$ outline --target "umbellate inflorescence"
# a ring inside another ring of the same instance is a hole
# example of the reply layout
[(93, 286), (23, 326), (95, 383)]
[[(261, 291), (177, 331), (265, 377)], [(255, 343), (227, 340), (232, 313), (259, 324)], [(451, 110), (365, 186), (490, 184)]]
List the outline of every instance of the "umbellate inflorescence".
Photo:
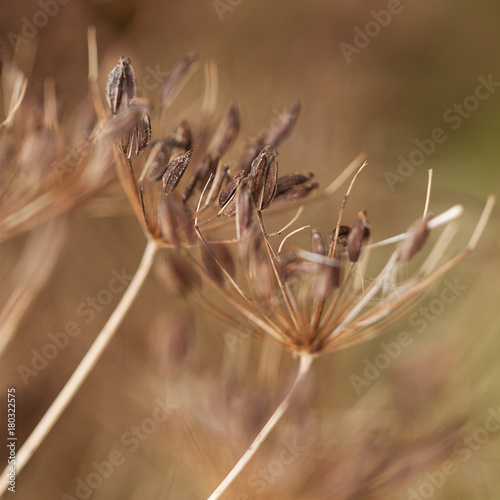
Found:
[[(236, 326), (243, 326), (257, 337), (268, 337), (294, 352), (314, 355), (351, 346), (376, 336), (388, 323), (399, 318), (395, 310), (401, 311), (416, 301), (427, 286), (466, 256), (476, 244), (494, 202), (491, 198), (468, 246), (448, 262), (440, 262), (451, 240), (450, 229), (444, 231), (418, 270), (411, 276), (402, 277), (400, 270), (423, 248), (431, 230), (449, 223), (462, 213), (459, 205), (433, 218), (428, 212), (430, 182), (424, 215), (404, 233), (384, 243), (398, 244), (380, 271), (369, 280), (366, 271), (371, 249), (382, 244), (369, 245), (372, 231), (366, 210), (361, 210), (351, 227), (342, 223), (344, 208), (355, 181), (365, 164), (358, 168), (343, 199), (338, 217), (327, 239), (318, 228), (312, 229), (310, 250), (288, 247), (289, 237), (308, 226), (291, 231), (274, 244), (295, 222), (303, 207), (281, 231), (270, 233), (265, 228), (263, 213), (305, 202), (314, 194), (318, 198), (331, 194), (338, 181), (321, 192), (310, 171), (279, 176), (279, 155), (276, 148), (290, 132), (299, 114), (299, 105), (295, 104), (283, 113), (277, 123), (248, 147), (236, 171), (232, 171), (224, 157), (238, 134), (240, 120), (237, 106), (232, 104), (220, 121), (210, 141), (205, 140), (206, 130), (197, 134), (185, 120), (172, 133), (162, 133), (150, 143), (153, 134), (149, 113), (151, 106), (136, 97), (135, 73), (129, 60), (122, 57), (109, 75), (106, 91), (107, 102), (122, 134), (118, 144), (121, 151), (121, 179), (147, 234), (163, 246), (177, 248), (160, 262), (159, 275), (175, 290), (182, 293), (195, 292), (198, 301), (210, 312)], [(198, 58), (191, 54), (176, 64), (160, 89), (161, 102), (170, 100), (170, 95)], [(132, 157), (147, 152), (139, 176), (135, 172)], [(204, 282), (223, 298), (227, 308), (216, 303), (207, 292)], [(233, 226), (232, 234), (221, 237), (219, 228)]]

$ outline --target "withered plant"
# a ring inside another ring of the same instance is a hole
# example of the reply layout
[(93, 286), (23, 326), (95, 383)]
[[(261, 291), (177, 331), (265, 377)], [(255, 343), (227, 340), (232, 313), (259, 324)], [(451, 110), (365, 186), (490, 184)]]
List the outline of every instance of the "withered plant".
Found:
[[(289, 407), (314, 360), (320, 356), (364, 342), (382, 333), (420, 300), (427, 287), (465, 258), (477, 245), (495, 201), (490, 198), (466, 247), (450, 259), (446, 255), (456, 228), (451, 224), (463, 211), (459, 204), (434, 217), (429, 210), (432, 179), (430, 172), (424, 211), (405, 233), (371, 244), (372, 235), (376, 233), (363, 206), (355, 221), (344, 222), (344, 210), (355, 182), (366, 164), (359, 156), (326, 188), (321, 190), (310, 172), (280, 174), (278, 147), (291, 131), (300, 113), (298, 102), (282, 113), (276, 124), (250, 144), (235, 170), (224, 160), (239, 131), (239, 110), (232, 103), (217, 124), (203, 112), (199, 123), (182, 122), (169, 131), (168, 110), (177, 93), (198, 64), (198, 55), (190, 54), (176, 63), (160, 85), (160, 111), (154, 116), (152, 102), (138, 98), (135, 72), (130, 60), (122, 56), (109, 74), (105, 91), (106, 111), (97, 88), (97, 50), (90, 36), (90, 88), (98, 120), (91, 134), (95, 142), (89, 162), (115, 163), (118, 178), (147, 239), (143, 258), (125, 294), (64, 388), (20, 450), (17, 471), (23, 468), (79, 389), (113, 337), (151, 270), (156, 256), (158, 276), (169, 287), (235, 328), (244, 324), (251, 335), (278, 344), (300, 361), (298, 371), (290, 389), (240, 459), (208, 499), (219, 499), (251, 459)], [(310, 249), (302, 249), (290, 245), (292, 236), (312, 225), (293, 228), (307, 203), (332, 196), (348, 179), (352, 179), (340, 203), (338, 217), (330, 223), (327, 236), (313, 224)], [(430, 232), (444, 226), (444, 230), (429, 250), (422, 264), (408, 276), (408, 262), (425, 247)], [(2, 128), (11, 129), (25, 86), (22, 80), (13, 92), (12, 105)], [(396, 246), (381, 269), (372, 270), (369, 254), (389, 245)], [(213, 109), (213, 65), (206, 65), (207, 89), (204, 109)], [(31, 191), (16, 210), (31, 206), (25, 220), (40, 212), (37, 195)], [(270, 231), (266, 228), (273, 213), (290, 214), (290, 221), (280, 230)], [(78, 184), (81, 194), (65, 190), (65, 202), (70, 203), (95, 189), (94, 182)], [(22, 219), (16, 213), (0, 220), (0, 229), (13, 232)], [(109, 170), (100, 169), (99, 186)], [(448, 447), (441, 443), (432, 459)], [(1, 492), (7, 485), (4, 471)], [(54, 123), (44, 133), (53, 133)], [(46, 122), (53, 123), (50, 113)]]

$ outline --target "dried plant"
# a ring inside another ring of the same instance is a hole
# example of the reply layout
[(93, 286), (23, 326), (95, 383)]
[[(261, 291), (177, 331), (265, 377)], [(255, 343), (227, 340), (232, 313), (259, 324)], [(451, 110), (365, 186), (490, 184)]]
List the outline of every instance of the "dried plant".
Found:
[[(239, 171), (232, 171), (225, 159), (238, 134), (240, 122), (238, 107), (232, 103), (216, 125), (203, 113), (199, 124), (183, 121), (168, 132), (168, 109), (178, 92), (197, 65), (197, 54), (190, 54), (176, 63), (160, 85), (161, 112), (154, 116), (152, 102), (138, 98), (135, 72), (130, 60), (122, 56), (109, 74), (105, 94), (108, 110), (103, 106), (97, 86), (97, 51), (92, 33), (90, 37), (90, 87), (97, 119), (89, 136), (94, 145), (68, 180), (46, 186), (26, 184), (18, 174), (39, 152), (39, 141), (53, 145), (37, 164), (40, 179), (56, 158), (60, 148), (53, 93), (49, 89), (44, 112), (37, 125), (24, 119), (21, 103), (27, 84), (21, 75), (13, 77), (10, 108), (1, 126), (0, 158), (11, 157), (4, 171), (8, 212), (0, 221), (0, 233), (4, 238), (67, 210), (95, 193), (110, 181), (110, 165), (115, 165), (118, 178), (148, 241), (144, 255), (131, 284), (80, 364), (18, 454), (18, 472), (24, 467), (83, 383), (113, 337), (142, 286), (157, 256), (157, 274), (167, 287), (232, 326), (241, 327), (256, 338), (275, 343), (299, 359), (299, 370), (279, 405), (267, 420), (258, 415), (255, 421), (243, 422), (238, 432), (244, 442), (257, 434), (250, 446), (208, 499), (218, 499), (241, 473), (290, 406), (303, 397), (313, 361), (320, 356), (364, 342), (381, 334), (420, 300), (427, 287), (460, 262), (475, 248), (495, 202), (490, 198), (466, 247), (450, 259), (445, 257), (455, 230), (450, 224), (463, 213), (459, 204), (438, 215), (430, 215), (431, 172), (423, 214), (406, 232), (376, 243), (369, 242), (376, 233), (363, 206), (350, 226), (344, 224), (344, 209), (358, 177), (366, 164), (359, 156), (325, 189), (320, 189), (311, 172), (280, 174), (278, 147), (291, 131), (299, 115), (299, 103), (290, 106), (270, 130), (258, 136), (239, 161)], [(320, 480), (299, 498), (325, 498), (324, 488), (334, 489), (336, 498), (368, 498), (374, 488), (384, 487), (448, 453), (455, 425), (417, 441), (408, 440), (403, 444), (381, 422), (361, 418), (366, 433), (342, 448), (342, 455), (315, 471), (309, 469), (310, 476)], [(338, 216), (328, 229), (328, 239), (319, 228), (312, 228), (310, 249), (302, 249), (290, 245), (291, 237), (311, 226), (293, 227), (308, 202), (332, 196), (349, 177), (351, 181), (340, 204)], [(175, 342), (168, 346), (168, 372), (171, 377), (181, 377), (190, 342), (185, 330), (191, 327), (184, 319), (174, 330)], [(445, 226), (420, 266), (408, 275), (409, 261), (427, 247), (429, 232)], [(369, 254), (389, 245), (396, 246), (381, 269), (373, 269)], [(290, 221), (278, 231), (267, 231), (268, 219), (274, 213), (290, 213)], [(373, 435), (382, 431), (391, 444), (381, 456), (374, 451)], [(221, 436), (213, 430), (199, 433), (198, 447)], [(273, 399), (262, 390), (258, 405), (270, 412)], [(322, 457), (320, 447), (313, 434), (306, 446)], [(192, 415), (200, 414), (201, 401), (189, 401)], [(224, 409), (224, 394), (219, 394), (225, 418), (232, 419), (233, 408)], [(242, 396), (240, 404), (252, 406), (253, 393)], [(228, 462), (212, 472), (218, 476), (227, 473)], [(213, 109), (211, 91), (202, 108)], [(190, 429), (200, 427), (200, 422), (190, 422)], [(215, 381), (212, 390), (222, 390)], [(214, 71), (208, 64), (207, 75)], [(2, 492), (6, 484), (4, 471)]]

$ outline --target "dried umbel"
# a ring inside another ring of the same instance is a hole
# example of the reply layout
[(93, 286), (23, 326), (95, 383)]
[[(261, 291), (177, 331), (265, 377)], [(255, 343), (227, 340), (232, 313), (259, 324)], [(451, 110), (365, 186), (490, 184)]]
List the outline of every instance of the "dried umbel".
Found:
[(75, 111), (75, 119), (60, 122), (58, 99), (53, 81), (49, 80), (45, 83), (43, 99), (38, 99), (32, 93), (27, 79), (13, 62), (4, 61), (1, 83), (1, 90), (6, 106), (0, 121), (0, 242), (38, 227), (46, 222), (87, 202), (87, 209), (92, 206), (91, 198), (114, 179), (114, 167), (108, 142), (109, 136), (102, 133), (94, 111), (89, 103), (85, 103)]

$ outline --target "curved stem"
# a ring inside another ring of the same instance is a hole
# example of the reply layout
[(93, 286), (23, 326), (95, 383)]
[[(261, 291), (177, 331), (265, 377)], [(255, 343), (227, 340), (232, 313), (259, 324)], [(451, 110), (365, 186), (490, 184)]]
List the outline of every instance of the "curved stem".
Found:
[(207, 500), (217, 500), (226, 490), (230, 486), (234, 480), (248, 463), (287, 410), (290, 404), (291, 397), (301, 381), (307, 373), (312, 363), (313, 357), (309, 354), (301, 354), (299, 368), (296, 378), (291, 388), (286, 396), (246, 451), (237, 463), (217, 488), (210, 496)]
[[(151, 240), (146, 247), (142, 259), (134, 276), (123, 296), (101, 331), (68, 381), (19, 451), (16, 461), (16, 469), (17, 475), (30, 459), (48, 434), (90, 373), (110, 342), (138, 294), (150, 270), (158, 247), (156, 243)], [(8, 486), (8, 479), (9, 465), (3, 471), (0, 481), (0, 496), (4, 493)]]

